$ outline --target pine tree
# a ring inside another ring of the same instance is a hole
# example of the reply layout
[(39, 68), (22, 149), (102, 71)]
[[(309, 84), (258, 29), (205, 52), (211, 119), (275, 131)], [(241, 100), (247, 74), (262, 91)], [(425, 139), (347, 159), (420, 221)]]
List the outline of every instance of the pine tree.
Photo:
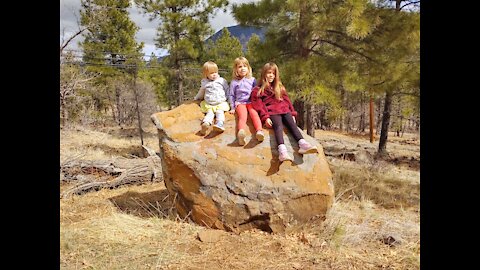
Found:
[(139, 75), (139, 77), (146, 81), (151, 83), (153, 86), (157, 101), (158, 104), (171, 105), (170, 100), (168, 96), (167, 86), (169, 81), (168, 68), (163, 65), (158, 59), (156, 55), (152, 52), (151, 56), (147, 62), (147, 68), (142, 70)]
[[(379, 63), (369, 64), (367, 68), (370, 74), (371, 85), (373, 91), (384, 95), (384, 104), (382, 116), (381, 131), (378, 149), (378, 155), (383, 156), (387, 154), (386, 148), (392, 110), (392, 103), (394, 98), (399, 98), (403, 95), (407, 95), (418, 100), (420, 87), (420, 52), (419, 48), (420, 44), (419, 40), (420, 36), (420, 15), (417, 10), (402, 10), (405, 6), (415, 5), (417, 1), (403, 1), (397, 0), (394, 7), (389, 3), (393, 1), (380, 1), (380, 6), (376, 11), (382, 22), (365, 41), (370, 45), (365, 47), (365, 50), (369, 50), (371, 54), (375, 56)], [(411, 102), (414, 110), (418, 110), (418, 102)]]
[(205, 55), (202, 57), (204, 58), (202, 62), (210, 60), (215, 62), (219, 68), (225, 70), (229, 73), (231, 73), (231, 71), (234, 59), (238, 57), (243, 56), (242, 46), (239, 39), (231, 35), (227, 28), (223, 28), (221, 36), (214, 42), (208, 42), (205, 46)]
[(209, 16), (219, 8), (223, 8), (228, 4), (228, 0), (135, 0), (135, 2), (145, 13), (149, 14), (151, 19), (159, 19), (160, 23), (157, 29), (157, 34), (156, 43), (157, 47), (167, 49), (170, 55), (165, 59), (168, 66), (174, 69), (177, 86), (176, 101), (176, 106), (184, 101), (184, 91), (183, 86), (185, 74), (183, 68), (187, 63), (198, 59), (203, 48), (203, 43), (206, 36), (211, 33), (211, 28), (208, 21)]
[(83, 58), (84, 62), (90, 63), (98, 66), (123, 67), (129, 62), (136, 62), (140, 59), (143, 43), (137, 44), (135, 39), (135, 35), (139, 28), (130, 20), (128, 10), (130, 4), (130, 0), (81, 0), (82, 5), (81, 16), (81, 24), (89, 30), (84, 33), (85, 40), (80, 44), (83, 49)]
[(264, 63), (265, 62), (262, 57), (262, 54), (259, 53), (257, 49), (261, 44), (261, 41), (259, 36), (255, 34), (253, 34), (248, 41), (246, 46), (247, 48), (245, 57), (248, 59), (251, 66), (254, 71), (260, 71), (260, 69)]
[[(139, 28), (130, 20), (128, 10), (131, 4), (130, 0), (82, 0), (81, 20), (81, 24), (86, 27), (88, 31), (84, 34), (85, 38), (81, 45), (83, 49), (83, 61), (90, 65), (94, 65), (93, 69), (100, 71), (102, 74), (102, 81), (97, 82), (106, 85), (107, 91), (106, 95), (109, 99), (111, 103), (113, 117), (119, 125), (123, 124), (128, 119), (124, 117), (129, 111), (123, 111), (122, 101), (126, 100), (124, 96), (128, 88), (133, 90), (136, 114), (138, 122), (141, 143), (143, 146), (143, 132), (141, 126), (141, 115), (139, 103), (139, 95), (137, 87), (137, 77), (139, 68), (142, 64), (142, 53), (143, 43), (138, 44), (135, 39), (135, 35)], [(123, 80), (116, 77), (127, 75), (130, 79)], [(127, 87), (122, 87), (121, 82), (125, 84), (131, 84)]]
[(89, 70), (99, 72), (103, 75), (97, 79), (97, 85), (104, 85), (105, 92), (99, 93), (95, 93), (96, 97), (93, 97), (96, 102), (98, 110), (103, 110), (103, 106), (111, 106), (113, 119), (120, 125), (124, 122), (124, 114), (121, 109), (122, 106), (121, 87), (117, 87), (111, 82), (120, 81), (117, 77), (126, 74), (134, 75), (141, 60), (141, 51), (144, 43), (136, 44), (135, 35), (139, 28), (131, 21), (127, 10), (130, 6), (130, 1), (126, 0), (82, 0), (81, 20), (81, 24), (88, 29), (83, 33), (85, 40), (79, 44), (83, 49), (83, 62), (87, 65)]

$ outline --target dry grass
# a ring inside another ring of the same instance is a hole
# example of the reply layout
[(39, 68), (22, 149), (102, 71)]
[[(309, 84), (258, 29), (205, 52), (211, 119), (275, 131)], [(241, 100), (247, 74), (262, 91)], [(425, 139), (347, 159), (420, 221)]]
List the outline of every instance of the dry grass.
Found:
[[(220, 237), (218, 241), (204, 243), (197, 238), (198, 233), (209, 229), (178, 219), (169, 203), (163, 182), (139, 186), (127, 186), (112, 190), (104, 190), (60, 200), (60, 269), (419, 269), (420, 240), (419, 233), (420, 217), (418, 203), (418, 174), (396, 170), (394, 166), (381, 165), (365, 167), (346, 161), (330, 160), (334, 175), (337, 199), (323, 224), (315, 221), (298, 231), (288, 234), (270, 234), (260, 231), (248, 231), (238, 235), (219, 231)], [(63, 131), (61, 145), (64, 157), (80, 152), (92, 159), (106, 159), (110, 155), (95, 145), (107, 145), (112, 148), (138, 144), (138, 138), (127, 138), (87, 130), (73, 131)], [(386, 239), (396, 239), (395, 243), (387, 243)], [(82, 147), (87, 141), (92, 146)], [(159, 145), (151, 147), (157, 151)]]
[[(124, 129), (116, 128), (108, 130), (105, 132), (95, 131), (81, 127), (76, 127), (68, 129), (62, 129), (60, 132), (60, 160), (62, 161), (68, 158), (77, 157), (87, 160), (109, 159), (120, 156), (126, 157), (141, 156), (142, 150), (139, 137), (138, 132), (135, 128)], [(158, 152), (159, 148), (156, 132), (153, 128), (149, 128), (144, 135), (144, 145)]]
[(380, 161), (371, 165), (365, 165), (361, 166), (349, 161), (343, 160), (329, 162), (334, 173), (334, 184), (336, 192), (336, 197), (340, 200), (349, 199), (367, 201), (371, 201), (377, 205), (386, 208), (414, 208), (418, 210), (420, 197), (420, 193), (419, 172), (398, 170), (393, 166)]
[[(112, 201), (114, 197), (130, 191), (141, 192), (147, 192), (152, 189), (162, 189), (161, 184), (155, 184), (138, 187), (122, 188), (114, 191), (103, 190), (95, 194), (87, 194), (82, 197), (77, 197), (61, 201), (61, 218), (61, 263), (62, 269), (77, 269), (86, 266), (90, 266), (94, 269), (149, 269), (157, 265), (162, 265), (177, 257), (171, 247), (173, 243), (181, 243), (187, 241), (186, 235), (194, 233), (198, 228), (189, 224), (156, 217), (145, 218), (125, 213), (118, 209)], [(84, 203), (79, 203), (80, 199)]]

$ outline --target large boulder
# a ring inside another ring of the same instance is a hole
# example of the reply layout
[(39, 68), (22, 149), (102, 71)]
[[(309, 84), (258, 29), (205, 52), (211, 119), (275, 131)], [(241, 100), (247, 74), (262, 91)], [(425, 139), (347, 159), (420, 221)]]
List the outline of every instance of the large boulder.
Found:
[(285, 232), (314, 219), (324, 219), (327, 211), (333, 203), (334, 191), (332, 176), (321, 145), (314, 139), (302, 131), (304, 138), (319, 148), (319, 154), (298, 155), (298, 145), (291, 135), (285, 134), (285, 144), (294, 158), (294, 163), (286, 162), (280, 164), (273, 130), (266, 129), (264, 142), (259, 142), (255, 139), (253, 126), (249, 118), (247, 125), (251, 132), (247, 132), (246, 145), (240, 146), (236, 140), (235, 131), (236, 121), (234, 115), (226, 113), (225, 133), (211, 132), (205, 136), (199, 135), (201, 120), (204, 115), (200, 110), (198, 102), (187, 102), (171, 110), (153, 114), (151, 117), (158, 130), (164, 180), (179, 215), (183, 217), (188, 217), (196, 223), (207, 227), (237, 232), (255, 228), (270, 232)]

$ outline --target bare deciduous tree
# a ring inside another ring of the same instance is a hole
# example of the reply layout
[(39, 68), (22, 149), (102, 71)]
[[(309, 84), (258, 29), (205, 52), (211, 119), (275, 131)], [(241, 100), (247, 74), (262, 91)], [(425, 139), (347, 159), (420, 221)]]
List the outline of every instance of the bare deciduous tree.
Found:
[(69, 37), (67, 39), (65, 36), (65, 28), (63, 28), (62, 31), (62, 39), (60, 45), (60, 56), (64, 55), (63, 54), (63, 50), (69, 45), (71, 41), (84, 32), (88, 28), (80, 28)]
[(60, 74), (60, 102), (61, 122), (62, 126), (66, 124), (69, 118), (68, 107), (68, 100), (76, 97), (76, 91), (81, 90), (87, 89), (89, 81), (93, 80), (94, 78), (98, 77), (98, 74), (88, 74), (85, 70), (75, 67), (66, 65), (61, 67)]

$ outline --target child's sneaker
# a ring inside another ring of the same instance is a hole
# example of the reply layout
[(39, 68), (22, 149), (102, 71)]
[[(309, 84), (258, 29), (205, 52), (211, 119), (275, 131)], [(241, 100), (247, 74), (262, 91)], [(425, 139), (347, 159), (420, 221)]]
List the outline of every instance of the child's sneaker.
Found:
[(246, 135), (244, 130), (242, 129), (240, 129), (237, 134), (238, 141), (239, 145), (243, 146), (246, 143), (245, 140)]
[(304, 139), (300, 139), (298, 143), (299, 143), (299, 154), (305, 154), (314, 153), (318, 153), (318, 150), (316, 146), (313, 146), (305, 140)]
[(222, 121), (217, 121), (215, 125), (213, 127), (214, 130), (220, 132), (221, 132), (225, 131), (224, 124), (224, 122)]
[(282, 162), (287, 161), (285, 160), (292, 161), (293, 161), (293, 159), (288, 153), (286, 146), (284, 144), (280, 144), (278, 147), (279, 157), (279, 161)]
[(256, 133), (256, 139), (260, 142), (262, 142), (264, 139), (264, 134), (262, 130), (258, 130)]
[(203, 122), (201, 126), (201, 130), (200, 133), (202, 136), (206, 134), (211, 124), (208, 122)]

